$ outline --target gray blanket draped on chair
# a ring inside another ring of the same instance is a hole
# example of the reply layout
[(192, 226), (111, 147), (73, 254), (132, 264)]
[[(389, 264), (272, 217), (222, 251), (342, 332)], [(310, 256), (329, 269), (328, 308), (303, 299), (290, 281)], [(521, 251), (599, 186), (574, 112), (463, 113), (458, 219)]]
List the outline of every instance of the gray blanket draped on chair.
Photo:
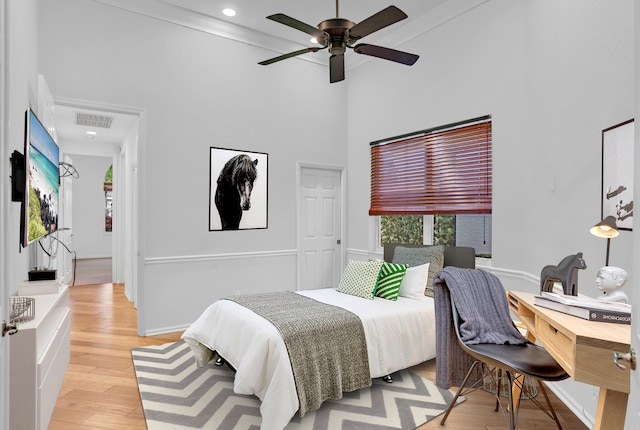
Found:
[[(461, 339), (470, 344), (488, 343), (499, 344), (524, 344), (526, 340), (513, 324), (509, 311), (505, 290), (497, 277), (480, 269), (467, 269), (448, 266), (436, 274), (434, 281), (436, 328), (436, 383), (439, 387), (447, 389), (452, 386), (460, 386), (465, 375), (474, 360), (459, 345), (453, 325), (450, 294), (452, 295), (462, 322), (460, 326)], [(481, 377), (481, 369), (477, 367), (471, 381)]]

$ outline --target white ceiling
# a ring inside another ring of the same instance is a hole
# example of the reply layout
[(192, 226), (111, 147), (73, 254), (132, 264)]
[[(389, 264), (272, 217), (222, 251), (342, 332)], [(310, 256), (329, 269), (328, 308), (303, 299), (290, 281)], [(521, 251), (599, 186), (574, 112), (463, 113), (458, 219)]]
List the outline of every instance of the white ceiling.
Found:
[[(313, 26), (317, 26), (323, 20), (336, 17), (336, 2), (327, 0), (303, 1), (279, 0), (93, 0), (99, 3), (224, 37), (229, 38), (265, 48), (265, 58), (256, 58), (256, 62), (311, 46), (310, 35), (265, 18), (275, 13), (282, 13)], [(343, 0), (339, 5), (339, 16), (357, 23), (393, 4), (405, 12), (408, 18), (367, 36), (364, 42), (397, 49), (405, 42), (488, 0), (394, 0), (392, 4), (387, 0)], [(113, 145), (130, 131), (132, 122), (137, 118), (117, 113), (113, 113), (114, 119), (111, 129), (96, 129), (97, 135), (92, 139), (86, 139), (87, 126), (75, 126), (75, 113), (79, 108), (56, 106), (56, 130), (59, 140), (63, 145), (65, 141), (86, 142), (91, 145), (107, 144)], [(309, 61), (327, 65), (329, 56), (326, 50), (299, 56), (285, 61)], [(385, 61), (348, 51), (351, 56), (347, 68), (354, 68), (367, 61)], [(237, 16), (227, 18), (221, 11), (228, 7), (237, 10)], [(92, 109), (84, 109), (90, 114)], [(96, 114), (106, 114), (102, 110)]]
[[(102, 155), (109, 156), (118, 152), (124, 139), (138, 123), (138, 119), (136, 115), (125, 114), (121, 112), (113, 112), (100, 109), (85, 108), (74, 105), (68, 105), (56, 103), (54, 112), (55, 118), (55, 131), (58, 144), (62, 146), (63, 150), (68, 153), (91, 155)], [(108, 126), (99, 120), (106, 117), (112, 119)], [(83, 119), (88, 119), (88, 122), (77, 123), (78, 115)], [(91, 131), (96, 134), (86, 134)]]

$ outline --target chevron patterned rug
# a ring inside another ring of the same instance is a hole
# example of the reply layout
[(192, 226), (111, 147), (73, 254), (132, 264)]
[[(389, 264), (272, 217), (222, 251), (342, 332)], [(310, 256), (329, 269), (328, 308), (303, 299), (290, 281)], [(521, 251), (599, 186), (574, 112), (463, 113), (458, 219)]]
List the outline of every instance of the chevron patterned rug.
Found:
[[(181, 429), (235, 430), (259, 430), (261, 421), (259, 409), (260, 401), (256, 396), (238, 395), (233, 392), (234, 372), (226, 366), (216, 366), (212, 364), (198, 369), (189, 348), (183, 341), (161, 345), (132, 349), (132, 356), (148, 430)], [(432, 382), (405, 370), (394, 374), (394, 382), (390, 384), (378, 379), (374, 380), (372, 387), (343, 395), (343, 399), (326, 401), (318, 410), (307, 413), (302, 419), (296, 414), (285, 430), (335, 430), (339, 429), (396, 430), (413, 429), (444, 412), (453, 396), (452, 392), (438, 388)]]

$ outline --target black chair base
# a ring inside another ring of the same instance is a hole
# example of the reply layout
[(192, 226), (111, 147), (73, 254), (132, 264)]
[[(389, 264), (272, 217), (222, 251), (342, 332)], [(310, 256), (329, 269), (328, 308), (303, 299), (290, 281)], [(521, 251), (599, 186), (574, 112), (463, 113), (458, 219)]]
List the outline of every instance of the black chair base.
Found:
[[(503, 370), (498, 368), (498, 375), (497, 390), (493, 393), (496, 398), (496, 404), (495, 411), (501, 411), (506, 422), (508, 430), (515, 430), (518, 417), (519, 409), (523, 394), (539, 408), (550, 418), (556, 423), (558, 430), (562, 430), (562, 427), (551, 403), (543, 383), (540, 379), (534, 377), (539, 389), (545, 399), (548, 408), (546, 411), (541, 403), (536, 400), (535, 395), (527, 395), (527, 387), (523, 384), (524, 380), (523, 374), (515, 378), (511, 371), (503, 371), (506, 373), (509, 386), (507, 392), (508, 403), (506, 407), (502, 405), (501, 392), (501, 381), (502, 379), (500, 374)], [(440, 425), (444, 426), (449, 415), (460, 396), (476, 390), (484, 383), (485, 378), (489, 378), (495, 383), (493, 375), (495, 368), (491, 369), (483, 362), (476, 360), (470, 367), (461, 385), (458, 389), (448, 408), (443, 415)], [(481, 378), (469, 386), (467, 386), (468, 380), (477, 364), (481, 366), (485, 369)], [(513, 387), (514, 383), (520, 388), (516, 408), (514, 408)]]

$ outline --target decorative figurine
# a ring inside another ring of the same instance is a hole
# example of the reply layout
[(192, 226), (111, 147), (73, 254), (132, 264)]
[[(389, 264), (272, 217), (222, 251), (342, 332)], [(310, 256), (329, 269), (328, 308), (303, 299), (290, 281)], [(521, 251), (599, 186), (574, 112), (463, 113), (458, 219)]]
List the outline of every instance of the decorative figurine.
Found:
[(553, 292), (553, 287), (555, 282), (560, 282), (563, 287), (563, 294), (576, 296), (578, 293), (578, 269), (586, 269), (586, 264), (582, 257), (582, 252), (579, 253), (565, 257), (557, 266), (549, 265), (544, 267), (541, 272), (540, 281), (540, 291)]
[(629, 303), (629, 299), (622, 289), (628, 278), (627, 272), (622, 268), (610, 266), (604, 266), (599, 271), (596, 277), (596, 285), (603, 293), (598, 299), (607, 301), (625, 303)]

